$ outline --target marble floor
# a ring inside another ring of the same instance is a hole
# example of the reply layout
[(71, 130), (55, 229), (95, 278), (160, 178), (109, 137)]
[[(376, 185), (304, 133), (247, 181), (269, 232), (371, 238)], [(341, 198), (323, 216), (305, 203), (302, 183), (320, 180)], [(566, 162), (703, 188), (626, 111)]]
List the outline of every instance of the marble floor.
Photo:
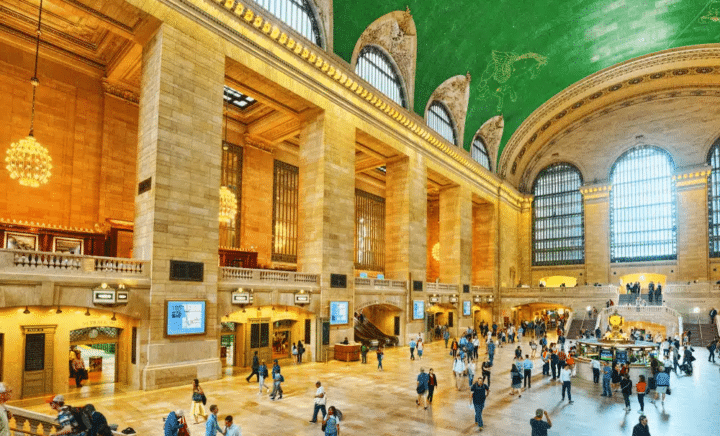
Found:
[[(335, 405), (344, 413), (340, 434), (379, 435), (462, 435), (479, 433), (473, 422), (474, 416), (467, 387), (460, 391), (456, 391), (450, 367), (452, 359), (442, 343), (427, 344), (422, 360), (409, 361), (407, 348), (387, 349), (383, 372), (376, 370), (375, 353), (369, 354), (369, 364), (336, 362), (283, 366), (285, 396), (281, 401), (271, 401), (266, 394), (258, 395), (258, 384), (245, 382), (245, 372), (202, 384), (210, 404), (218, 404), (221, 418), (231, 413), (242, 429), (242, 435), (320, 435), (320, 424), (309, 424), (316, 381), (321, 381), (326, 388), (329, 405)], [(631, 412), (625, 413), (622, 396), (618, 393), (612, 398), (600, 397), (601, 386), (574, 378), (572, 388), (574, 404), (560, 401), (561, 384), (540, 376), (540, 359), (536, 360), (532, 388), (520, 397), (509, 395), (509, 370), (514, 347), (506, 346), (497, 351), (490, 393), (483, 416), (485, 423), (484, 434), (510, 436), (530, 434), (529, 420), (537, 407), (548, 410), (553, 423), (550, 435), (631, 435), (639, 416), (637, 398), (633, 395)], [(707, 349), (696, 348), (696, 370), (691, 377), (671, 377), (672, 394), (663, 405), (645, 403), (651, 435), (695, 436), (720, 434), (720, 364), (707, 363)], [(76, 405), (93, 404), (108, 417), (109, 422), (132, 427), (141, 435), (162, 435), (163, 417), (176, 408), (190, 409), (191, 380), (187, 386), (147, 392), (127, 391), (116, 385), (103, 385), (85, 388), (66, 395), (67, 402)], [(415, 379), (421, 367), (435, 369), (439, 384), (433, 404), (425, 411), (415, 405)], [(12, 401), (11, 404), (45, 413), (52, 412), (42, 399)], [(189, 416), (191, 435), (204, 435), (204, 424), (193, 425)], [(529, 351), (525, 341), (522, 346)]]

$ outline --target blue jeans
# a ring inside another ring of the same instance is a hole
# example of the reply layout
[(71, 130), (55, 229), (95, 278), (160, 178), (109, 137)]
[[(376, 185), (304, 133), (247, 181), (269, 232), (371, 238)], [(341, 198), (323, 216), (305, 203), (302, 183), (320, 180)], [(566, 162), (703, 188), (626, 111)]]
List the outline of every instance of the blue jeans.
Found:
[(645, 394), (643, 393), (638, 393), (638, 401), (640, 405), (640, 410), (643, 411), (644, 411), (644, 398)]
[(479, 427), (483, 427), (482, 414), (482, 412), (484, 408), (484, 403), (479, 404), (477, 403), (472, 403), (474, 404), (475, 412), (475, 422), (477, 423)]
[(571, 393), (571, 382), (569, 381), (565, 381), (563, 382), (562, 391), (562, 399), (563, 401), (565, 397), (565, 393), (567, 390), (568, 400), (572, 402)]
[(494, 351), (493, 353), (489, 353), (489, 362), (492, 366), (493, 363), (494, 357)]
[(469, 386), (472, 386), (474, 377), (474, 373), (468, 373), (469, 382)]
[(610, 384), (611, 380), (612, 379), (603, 377), (603, 396), (612, 396), (612, 392)]
[(383, 369), (382, 363), (382, 359), (383, 357), (384, 356), (380, 355), (378, 357), (377, 355), (378, 363), (378, 369)]
[(325, 404), (315, 404), (314, 406), (314, 410), (312, 420), (312, 422), (316, 422), (318, 413), (321, 410), (323, 414), (323, 420), (327, 414)]

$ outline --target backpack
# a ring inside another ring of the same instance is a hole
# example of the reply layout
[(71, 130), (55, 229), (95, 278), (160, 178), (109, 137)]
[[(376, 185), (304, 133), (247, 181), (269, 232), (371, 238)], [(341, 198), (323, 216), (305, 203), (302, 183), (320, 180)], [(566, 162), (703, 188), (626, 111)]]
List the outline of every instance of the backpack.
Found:
[[(101, 412), (97, 412), (92, 404), (87, 404), (81, 409), (82, 413), (82, 420), (88, 430), (92, 428), (93, 419), (92, 417), (94, 412), (102, 416)], [(100, 436), (112, 436), (112, 431), (106, 423), (101, 425), (98, 429), (97, 434)]]
[(78, 433), (86, 431), (90, 427), (86, 427), (83, 417), (82, 408), (75, 407), (71, 406), (68, 406), (68, 410), (72, 415), (76, 423), (76, 426), (72, 428), (74, 433)]

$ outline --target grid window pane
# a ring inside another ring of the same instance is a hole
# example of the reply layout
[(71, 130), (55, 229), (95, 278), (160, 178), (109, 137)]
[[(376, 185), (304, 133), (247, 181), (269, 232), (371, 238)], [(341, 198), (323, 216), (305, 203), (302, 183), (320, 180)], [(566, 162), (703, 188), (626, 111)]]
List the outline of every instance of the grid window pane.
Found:
[(229, 104), (231, 104), (242, 110), (245, 110), (249, 108), (257, 102), (255, 99), (240, 92), (228, 86), (224, 86), (224, 101)]
[(473, 141), (471, 145), (471, 156), (474, 160), (487, 169), (491, 170), (489, 154), (485, 145), (483, 141), (480, 136), (476, 136)]
[(385, 248), (384, 244), (385, 218), (385, 199), (371, 194), (361, 190), (356, 189), (355, 194), (356, 205), (355, 242), (355, 264), (356, 268), (377, 271), (384, 271), (384, 258)]
[(454, 123), (452, 121), (450, 114), (445, 105), (438, 101), (433, 101), (428, 109), (427, 116), (427, 120), (428, 126), (434, 130), (444, 138), (453, 144), (457, 146), (457, 140)]
[(317, 45), (323, 47), (320, 29), (312, 6), (308, 0), (256, 0), (254, 1), (303, 36)]
[(394, 67), (388, 55), (383, 50), (376, 46), (370, 45), (366, 45), (361, 51), (358, 57), (355, 72), (379, 91), (401, 106), (407, 108), (407, 100), (400, 76)]
[(564, 163), (558, 163), (550, 166), (541, 171), (534, 184), (533, 217), (533, 265), (552, 265), (579, 264), (584, 262), (584, 207), (581, 194), (579, 189), (582, 184), (582, 178), (580, 173), (574, 166)]
[(611, 262), (623, 262), (676, 259), (677, 251), (675, 200), (675, 185), (672, 179), (674, 167), (671, 157), (664, 151), (658, 148), (649, 146), (641, 146), (630, 150), (620, 157), (613, 167), (611, 174), (610, 210), (611, 240)]
[(710, 257), (716, 258), (720, 256), (720, 139), (713, 146), (709, 155), (708, 162), (711, 167), (711, 173), (708, 180), (708, 209), (709, 231), (709, 249)]
[(274, 164), (273, 211), (273, 230), (272, 261), (296, 263), (297, 259), (298, 219), (299, 168), (275, 159)]

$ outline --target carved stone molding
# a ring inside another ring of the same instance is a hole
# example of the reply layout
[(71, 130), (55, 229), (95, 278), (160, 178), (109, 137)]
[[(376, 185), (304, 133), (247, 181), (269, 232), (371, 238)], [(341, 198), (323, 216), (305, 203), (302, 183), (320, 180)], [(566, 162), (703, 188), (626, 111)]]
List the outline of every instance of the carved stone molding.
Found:
[(244, 145), (250, 146), (265, 152), (272, 153), (274, 152), (275, 147), (268, 141), (255, 135), (245, 134), (243, 137), (244, 141)]
[(450, 113), (456, 128), (457, 138), (457, 145), (462, 147), (463, 143), (466, 116), (469, 102), (469, 93), (470, 75), (458, 75), (445, 80), (432, 94), (426, 105), (425, 111), (426, 113), (432, 102), (437, 100), (445, 104)]
[(676, 188), (680, 191), (684, 190), (697, 189), (701, 188), (704, 189), (707, 183), (707, 179), (711, 172), (710, 166), (706, 164), (688, 168), (679, 168), (672, 177), (675, 182)]
[(412, 108), (414, 104), (414, 96), (417, 50), (417, 34), (415, 24), (409, 9), (403, 11), (394, 11), (379, 18), (368, 26), (366, 30), (362, 33), (355, 46), (352, 57), (351, 66), (354, 71), (358, 56), (363, 47), (370, 45), (379, 46), (388, 52), (397, 66), (404, 82), (407, 93), (408, 107)]
[(486, 121), (476, 133), (476, 136), (480, 136), (484, 143), (487, 149), (491, 164), (491, 170), (496, 166), (498, 152), (504, 129), (504, 119), (502, 115), (497, 115)]
[(583, 196), (583, 198), (586, 203), (602, 201), (607, 201), (609, 197), (612, 186), (608, 184), (593, 184), (589, 185), (583, 185), (580, 189), (580, 191)]
[(105, 93), (118, 97), (134, 104), (139, 104), (139, 96), (137, 92), (130, 90), (119, 85), (110, 82), (103, 78), (102, 83), (103, 89)]

